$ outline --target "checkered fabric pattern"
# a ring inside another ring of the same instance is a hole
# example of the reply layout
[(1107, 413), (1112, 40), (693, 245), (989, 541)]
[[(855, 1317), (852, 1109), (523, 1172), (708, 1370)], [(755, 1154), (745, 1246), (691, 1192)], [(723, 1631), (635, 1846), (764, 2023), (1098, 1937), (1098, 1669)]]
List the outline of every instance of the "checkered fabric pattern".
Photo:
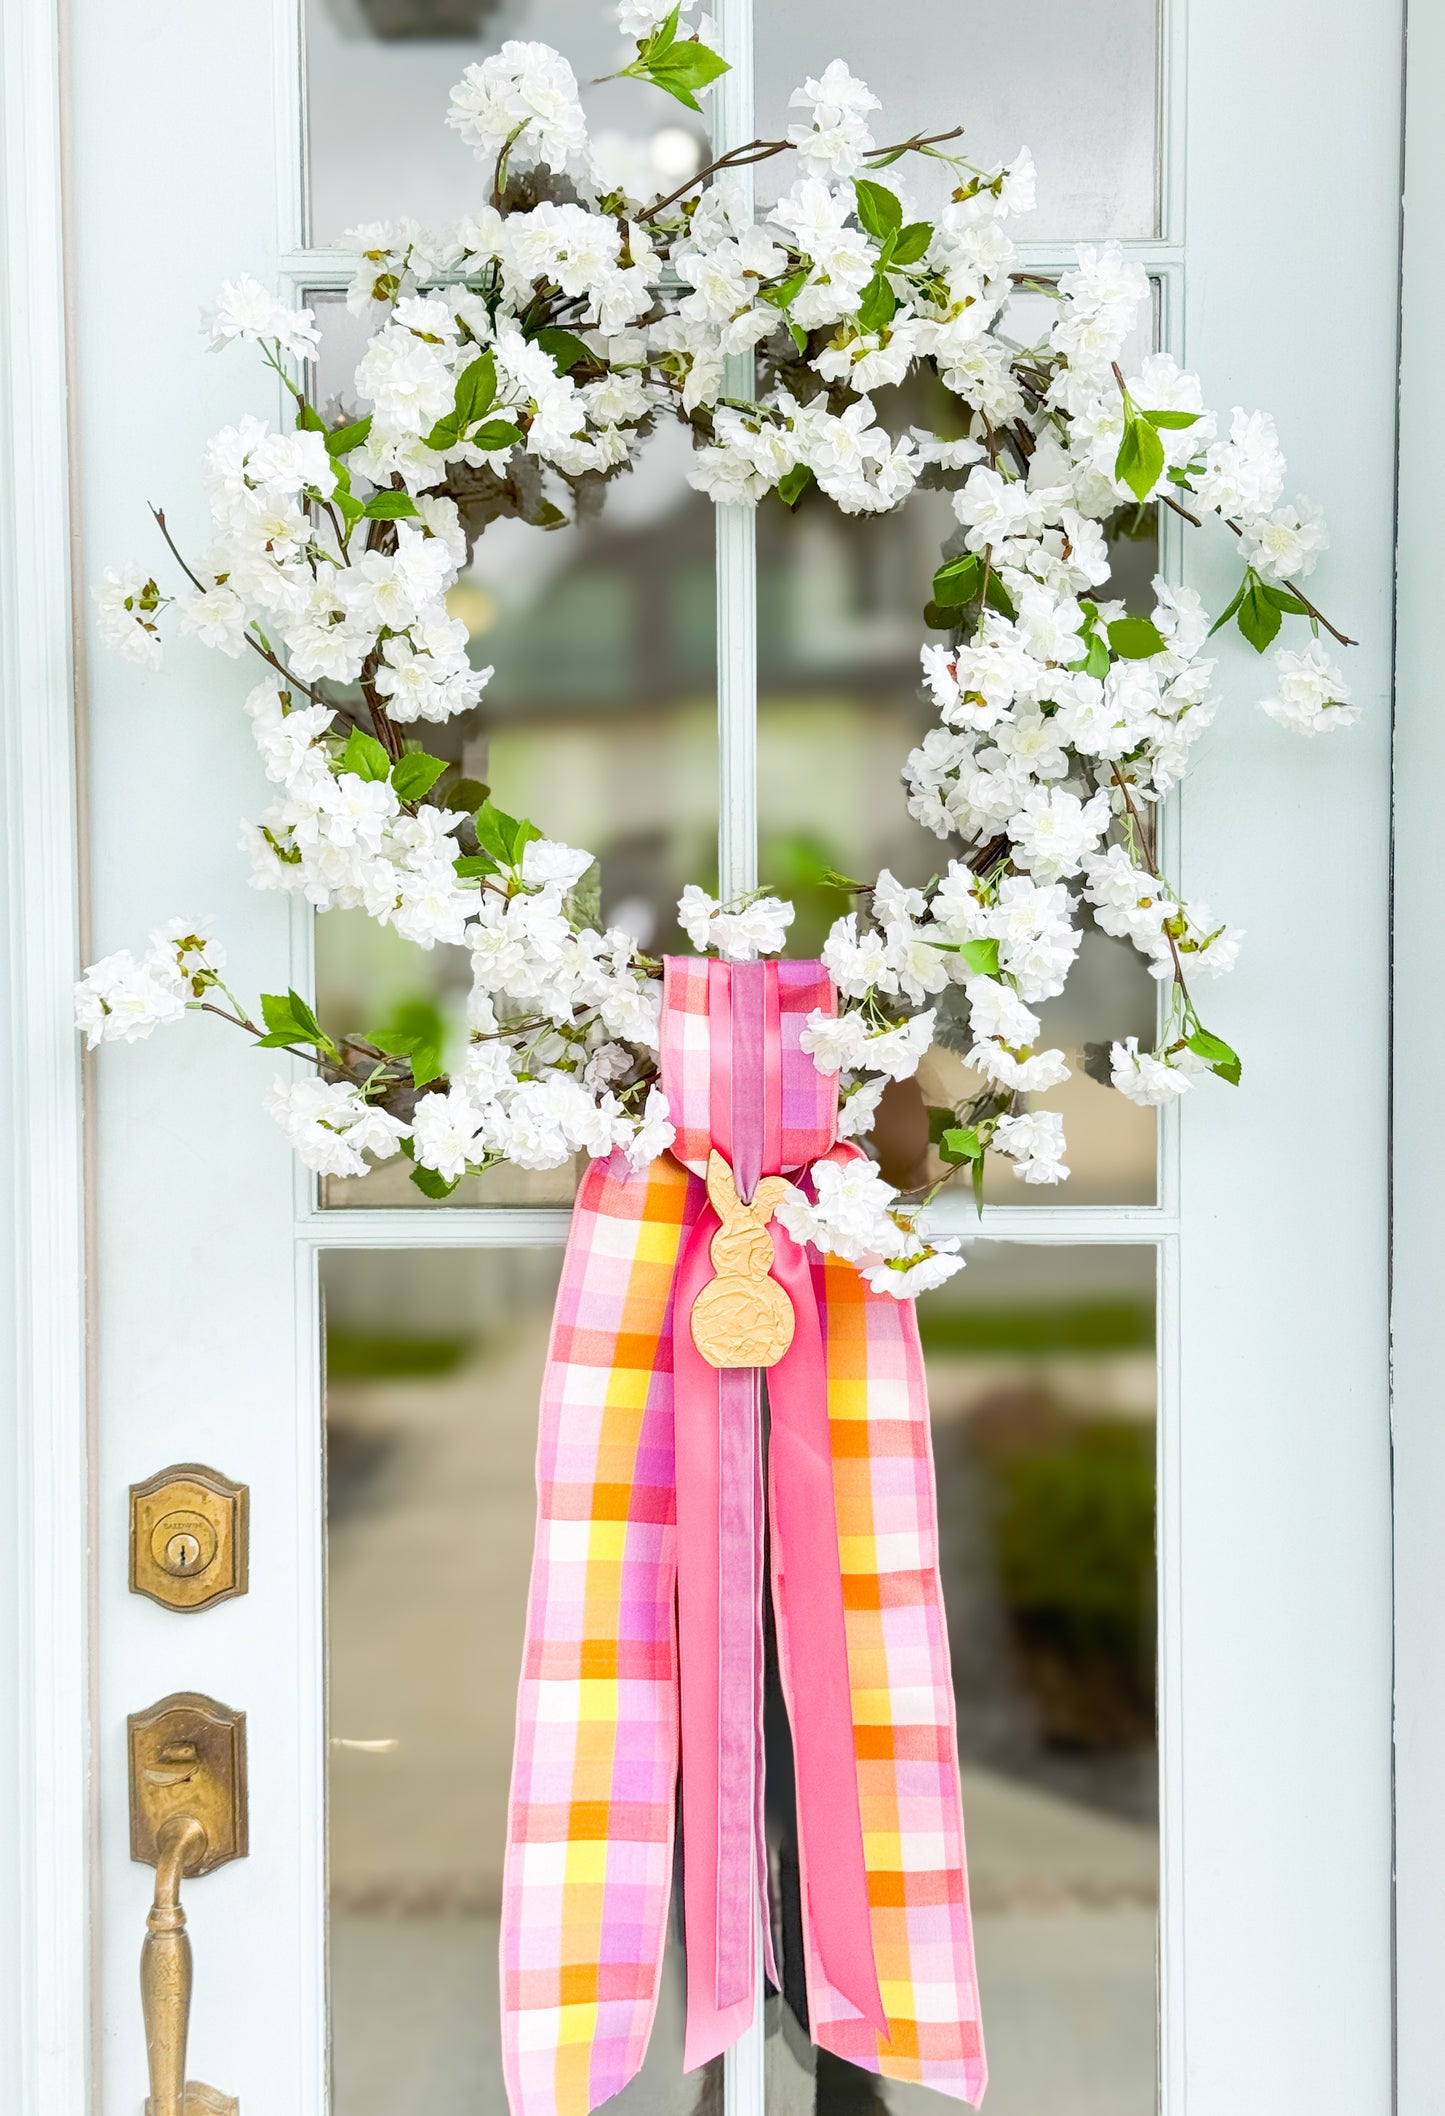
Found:
[[(619, 1156), (591, 1167), (575, 1207), (544, 1382), (537, 1470), (539, 1513), (517, 1729), (501, 1940), (504, 2066), (514, 2116), (582, 2116), (620, 2090), (640, 2069), (655, 2014), (669, 1902), (679, 1733), (674, 1603), (676, 1575), (671, 1286), (682, 1245), (704, 1202), (703, 1184), (668, 1155), (634, 1175)], [(922, 1358), (913, 1307), (872, 1293), (849, 1265), (814, 1263), (828, 1352), (830, 1428), (861, 1812), (875, 1957), (890, 2033), (884, 2040), (825, 1981), (809, 1931), (805, 1960), (813, 2039), (857, 2065), (977, 2103), (986, 2080), (969, 1912), (949, 1658), (937, 1561), (936, 1505)], [(773, 1580), (784, 1684), (789, 1686), (785, 1579)], [(809, 1860), (827, 1851), (801, 1845), (805, 1903)]]
[[(891, 2034), (886, 2042), (827, 1984), (808, 1930), (806, 1962), (811, 2034), (819, 2045), (865, 2069), (929, 2086), (977, 2105), (987, 2081), (969, 1903), (950, 1662), (938, 1562), (937, 1508), (923, 1359), (913, 1303), (873, 1293), (851, 1266), (832, 1260), (814, 1263), (828, 1348), (830, 1432), (861, 1812), (875, 1960)], [(784, 1682), (787, 1689), (786, 1581), (775, 1581)], [(800, 1848), (805, 1891), (809, 1846)]]
[[(799, 1040), (811, 1012), (836, 1013), (836, 989), (818, 961), (782, 961), (765, 963), (769, 1006), (776, 1009), (782, 1049), (779, 1082), (769, 1082), (768, 1134), (776, 1150), (764, 1156), (764, 1173), (797, 1169), (816, 1159), (833, 1142), (838, 1078), (821, 1074)], [(666, 998), (661, 1024), (661, 1067), (676, 1135), (673, 1151), (680, 1161), (701, 1171), (716, 1140), (712, 1093), (712, 1051), (719, 1020), (729, 1004), (730, 966), (716, 960), (671, 956), (666, 959)]]
[(667, 1155), (633, 1176), (620, 1156), (593, 1164), (579, 1192), (563, 1268), (543, 1388), (537, 1464), (538, 1518), (514, 1759), (501, 1947), (504, 2068), (512, 2109), (521, 2116), (580, 2116), (621, 2089), (642, 2064), (656, 2008), (671, 1881), (679, 1728), (674, 1607), (676, 1569), (671, 1290), (680, 1244), (704, 1202), (704, 1186)]

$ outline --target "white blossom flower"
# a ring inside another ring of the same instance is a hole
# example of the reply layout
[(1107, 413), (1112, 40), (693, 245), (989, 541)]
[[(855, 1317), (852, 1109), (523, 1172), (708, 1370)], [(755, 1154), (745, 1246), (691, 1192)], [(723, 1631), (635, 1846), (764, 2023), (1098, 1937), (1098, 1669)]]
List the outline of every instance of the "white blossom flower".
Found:
[(591, 852), (577, 850), (559, 842), (543, 839), (528, 841), (523, 851), (520, 876), (529, 887), (538, 888), (550, 885), (566, 890), (574, 886), (595, 862)]
[(865, 1136), (871, 1131), (887, 1081), (886, 1076), (881, 1075), (858, 1082), (847, 1089), (840, 1101), (836, 1125), (837, 1137), (845, 1139), (857, 1139)]
[(348, 1081), (329, 1082), (316, 1077), (306, 1077), (289, 1084), (277, 1077), (264, 1103), (304, 1165), (333, 1178), (365, 1175), (367, 1168), (366, 1153), (379, 1160), (395, 1153), (408, 1128), (386, 1112), (366, 1104), (356, 1086)]
[(1355, 723), (1359, 709), (1350, 704), (1350, 691), (1341, 674), (1318, 643), (1300, 652), (1279, 648), (1274, 656), (1276, 690), (1260, 702), (1264, 711), (1283, 726), (1311, 735)]
[(1051, 1185), (1067, 1179), (1070, 1171), (1062, 1160), (1065, 1146), (1062, 1117), (1055, 1111), (1037, 1110), (1000, 1118), (993, 1136), (994, 1147), (1015, 1160), (1014, 1174), (1026, 1183)]
[(539, 161), (556, 170), (585, 155), (587, 136), (573, 68), (547, 44), (510, 39), (481, 63), (469, 65), (453, 90), (447, 121), (484, 161), (493, 162), (510, 140), (513, 162)]
[(186, 1009), (185, 991), (174, 963), (167, 965), (155, 955), (138, 963), (129, 949), (122, 949), (91, 966), (75, 986), (76, 1026), (85, 1033), (89, 1049), (104, 1041), (134, 1042), (149, 1036), (156, 1027), (181, 1019)]
[(658, 1087), (651, 1087), (636, 1131), (625, 1147), (626, 1157), (631, 1167), (639, 1170), (672, 1146), (676, 1135), (666, 1097)]
[(961, 1245), (957, 1238), (948, 1238), (923, 1249), (920, 1253), (863, 1265), (862, 1275), (872, 1290), (897, 1299), (913, 1298), (944, 1283), (964, 1266), (964, 1260), (958, 1252)]
[(237, 280), (224, 283), (216, 301), (202, 309), (202, 326), (214, 351), (239, 338), (252, 341), (276, 341), (282, 350), (302, 359), (309, 357), (320, 343), (311, 309), (289, 309), (249, 275), (243, 274)]
[(152, 668), (160, 667), (163, 651), (154, 616), (159, 600), (158, 589), (142, 567), (132, 565), (121, 569), (106, 567), (101, 582), (90, 590), (96, 607), (97, 632), (101, 642), (135, 663)]
[(477, 1108), (464, 1088), (453, 1084), (446, 1093), (432, 1092), (418, 1097), (411, 1130), (416, 1161), (450, 1181), (461, 1177), (469, 1161), (482, 1162), (487, 1156), (487, 1112)]
[(1244, 556), (1265, 578), (1280, 582), (1310, 574), (1320, 553), (1328, 547), (1328, 536), (1321, 511), (1303, 497), (1297, 502), (1281, 506), (1266, 516), (1252, 517), (1241, 522), (1240, 546)]
[(1114, 1041), (1111, 1046), (1111, 1084), (1131, 1101), (1142, 1107), (1159, 1107), (1177, 1100), (1194, 1085), (1191, 1075), (1166, 1057), (1140, 1051), (1137, 1037), (1132, 1035), (1123, 1041)]
[(812, 177), (846, 178), (857, 172), (874, 143), (866, 122), (867, 114), (882, 107), (863, 82), (855, 79), (842, 59), (830, 61), (820, 78), (810, 78), (790, 96), (790, 107), (810, 112), (807, 125), (790, 124), (788, 138), (798, 150), (800, 166)]

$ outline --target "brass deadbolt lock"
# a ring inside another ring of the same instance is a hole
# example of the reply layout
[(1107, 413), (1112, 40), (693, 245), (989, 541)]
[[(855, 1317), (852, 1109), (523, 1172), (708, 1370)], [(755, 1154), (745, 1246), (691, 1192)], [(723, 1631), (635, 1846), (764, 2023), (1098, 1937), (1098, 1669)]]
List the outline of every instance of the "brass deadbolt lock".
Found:
[(130, 1488), (130, 1589), (175, 1610), (193, 1610), (247, 1592), (248, 1488), (201, 1464), (177, 1464)]

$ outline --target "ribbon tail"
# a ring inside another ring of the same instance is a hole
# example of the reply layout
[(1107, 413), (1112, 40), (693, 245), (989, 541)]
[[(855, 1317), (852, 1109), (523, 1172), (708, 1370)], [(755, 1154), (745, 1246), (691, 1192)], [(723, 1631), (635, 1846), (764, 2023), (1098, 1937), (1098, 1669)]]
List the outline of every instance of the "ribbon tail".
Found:
[(804, 1252), (775, 1224), (775, 1276), (792, 1300), (797, 1325), (789, 1351), (769, 1372), (771, 1487), (790, 1661), (799, 1825), (808, 1873), (808, 1903), (821, 1963), (830, 1985), (887, 2040), (889, 2033), (874, 1954), (857, 1774), (845, 1615), (829, 1430), (827, 1366), (813, 1276)]
[[(725, 1402), (720, 1373), (703, 1361), (692, 1340), (688, 1320), (693, 1299), (712, 1274), (707, 1252), (718, 1219), (706, 1208), (689, 1237), (676, 1278), (674, 1355), (678, 1544), (678, 1599), (682, 1774), (684, 1922), (687, 1964), (687, 2009), (683, 2068), (690, 2071), (734, 2044), (752, 2022), (756, 1976), (754, 1729), (755, 1720), (752, 1585), (756, 1560), (749, 1540), (738, 1567), (733, 1544), (751, 1534), (751, 1501), (756, 1475), (751, 1454), (755, 1379), (750, 1370), (739, 1370)], [(726, 1508), (723, 1485), (725, 1446), (728, 1471)], [(732, 1470), (742, 1469), (741, 1500)]]

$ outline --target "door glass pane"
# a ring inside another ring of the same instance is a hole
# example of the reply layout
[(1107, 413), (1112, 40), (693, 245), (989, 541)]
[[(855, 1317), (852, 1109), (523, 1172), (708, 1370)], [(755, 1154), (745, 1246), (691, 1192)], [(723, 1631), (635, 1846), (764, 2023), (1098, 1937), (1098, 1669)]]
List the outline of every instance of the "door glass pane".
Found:
[[(977, 1245), (965, 1273), (922, 1303), (968, 1846), (994, 2116), (1150, 2116), (1155, 2106), (1157, 1847), (1154, 1540), (1154, 1252), (1143, 1249)], [(328, 1370), (327, 1403), (331, 1978), (336, 2116), (502, 2116), (496, 1972), (501, 1855), (532, 1534), (536, 1406), (560, 1259), (555, 1252), (336, 1253), (324, 1259)], [(769, 1727), (775, 1928), (787, 1995), (767, 2002), (769, 2109), (795, 2116), (937, 2109), (921, 2090), (874, 2082), (807, 2043), (789, 1949), (791, 1864), (786, 1730)], [(673, 1950), (646, 2069), (625, 2098), (631, 2111), (686, 2116), (713, 2107), (718, 2080), (681, 2074), (682, 1965)]]
[[(758, 133), (767, 140), (786, 137), (791, 91), (840, 55), (884, 105), (870, 119), (879, 146), (964, 124), (960, 149), (977, 166), (991, 166), (1029, 145), (1038, 167), (1038, 206), (1020, 230), (1030, 240), (1146, 237), (1157, 232), (1158, 42), (1159, 0), (1037, 0), (1030, 8), (993, 6), (986, 0), (903, 0), (886, 7), (864, 0), (794, 0), (782, 5), (757, 3), (754, 9)], [(952, 185), (945, 165), (913, 155), (903, 165), (919, 206), (939, 206)], [(758, 168), (759, 198), (769, 202), (792, 181), (790, 157), (778, 157)]]
[(574, 68), (601, 167), (636, 193), (672, 190), (704, 161), (704, 120), (637, 82), (594, 82), (636, 55), (617, 30), (614, 7), (598, 0), (429, 0), (305, 0), (309, 217), (311, 242), (327, 247), (357, 223), (408, 216), (435, 230), (457, 222), (484, 201), (490, 179), (465, 143), (445, 123), (451, 89), (470, 64), (478, 63), (509, 39), (540, 40), (558, 47)]
[[(650, 950), (687, 945), (675, 924), (675, 902), (687, 880), (708, 881), (716, 869), (715, 526), (713, 505), (685, 483), (692, 447), (682, 427), (665, 423), (646, 444), (634, 469), (610, 489), (600, 517), (549, 533), (507, 518), (489, 523), (447, 601), (451, 614), (469, 626), (471, 661), (496, 671), (473, 711), (424, 732), (429, 751), (454, 761), (467, 779), (489, 785), (503, 810), (533, 819), (546, 835), (594, 850), (600, 861), (602, 918), (627, 927)], [(456, 1048), (463, 1036), (469, 962), (465, 950), (442, 946), (423, 952), (359, 912), (331, 911), (316, 920), (316, 983), (321, 1020), (331, 1029), (365, 1032), (416, 1001), (440, 1006)], [(340, 295), (312, 294), (322, 332), (317, 384), (322, 403), (355, 409), (345, 395), (363, 340)], [(541, 1174), (506, 1168), (462, 1182), (446, 1204), (569, 1202), (578, 1177), (571, 1165)], [(400, 1155), (362, 1177), (324, 1180), (327, 1205), (427, 1205)]]
[[(885, 867), (910, 884), (923, 884), (963, 849), (957, 840), (942, 841), (910, 817), (900, 773), (906, 755), (938, 720), (921, 682), (918, 647), (928, 634), (922, 611), (944, 546), (961, 535), (947, 492), (916, 490), (891, 514), (846, 516), (815, 491), (806, 491), (794, 510), (767, 503), (757, 510), (760, 873), (799, 905), (789, 944), (796, 954), (817, 950), (845, 902), (806, 878), (828, 869), (869, 879)], [(1041, 1048), (1056, 1044), (1068, 1054), (1072, 1078), (1036, 1101), (1063, 1114), (1071, 1175), (1063, 1189), (1019, 1183), (1000, 1155), (989, 1158), (986, 1196), (991, 1203), (1034, 1207), (1155, 1202), (1157, 1116), (1085, 1074), (1084, 1046), (1134, 1034), (1153, 1047), (1159, 988), (1130, 944), (1089, 929), (1063, 995), (1041, 1006)], [(890, 1092), (874, 1136), (890, 1179), (905, 1187), (944, 1173), (941, 1161), (928, 1161), (921, 1100), (959, 1108), (981, 1090), (977, 1078), (940, 1043), (927, 1055), (917, 1081)], [(1109, 545), (1115, 570), (1104, 592), (1145, 608), (1160, 556), (1153, 510), (1126, 509), (1116, 517)], [(952, 434), (953, 399), (923, 378), (874, 393), (879, 416), (895, 433), (915, 424)], [(1045, 298), (1029, 296), (1010, 303), (1007, 334), (1022, 345), (1043, 337), (1051, 320)], [(1149, 318), (1124, 354), (1129, 373), (1147, 351), (1156, 326)]]
[[(333, 2116), (506, 2116), (500, 2057), (497, 1957), (505, 1822), (533, 1531), (537, 1401), (560, 1260), (557, 1251), (336, 1254), (323, 1261), (327, 1344), (327, 1600), (329, 1639), (329, 1879)], [(644, 2072), (614, 2105), (627, 2116), (686, 2116), (699, 2082), (682, 2074), (683, 1979), (679, 1959), (665, 1962), (657, 2022)]]
[[(1154, 1252), (1143, 1249), (1052, 1249), (976, 1243), (964, 1274), (919, 1304), (931, 1399), (943, 1583), (950, 1635), (970, 1878), (989, 2078), (988, 2116), (1153, 2116), (1156, 2107), (1158, 1840), (1156, 1679)], [(780, 2116), (927, 2116), (947, 2105), (929, 2090), (874, 2078), (810, 2047), (799, 2025), (796, 1965), (788, 1959), (791, 1816), (777, 1789), (786, 1726), (769, 1725), (773, 1865), (784, 1886), (775, 1921), (787, 1997), (769, 2001), (768, 2106)]]

